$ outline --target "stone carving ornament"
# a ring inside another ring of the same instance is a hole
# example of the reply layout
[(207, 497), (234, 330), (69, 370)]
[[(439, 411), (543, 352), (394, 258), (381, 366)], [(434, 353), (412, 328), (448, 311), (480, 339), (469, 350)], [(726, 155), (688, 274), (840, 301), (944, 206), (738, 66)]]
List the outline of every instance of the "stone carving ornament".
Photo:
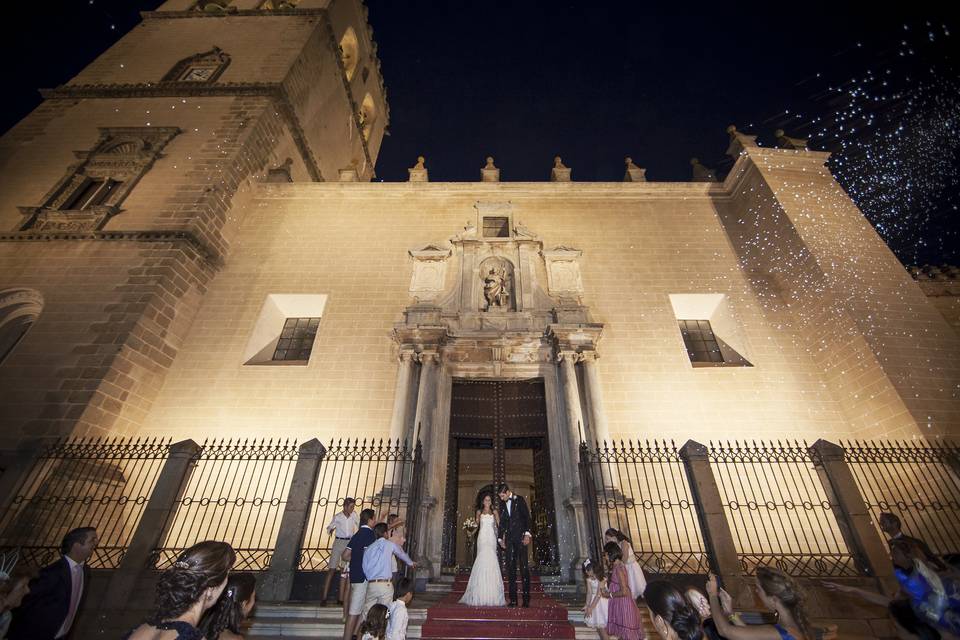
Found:
[(487, 304), (486, 309), (490, 310), (494, 308), (504, 309), (508, 309), (510, 304), (510, 293), (511, 279), (504, 266), (500, 265), (498, 266), (491, 266), (483, 278), (483, 287), (484, 295)]

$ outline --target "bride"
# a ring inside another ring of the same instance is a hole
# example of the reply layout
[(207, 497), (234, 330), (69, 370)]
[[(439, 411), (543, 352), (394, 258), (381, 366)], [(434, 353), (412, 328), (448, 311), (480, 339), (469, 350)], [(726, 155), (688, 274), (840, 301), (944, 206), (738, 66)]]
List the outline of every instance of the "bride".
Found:
[(499, 513), (493, 509), (493, 498), (491, 493), (484, 493), (476, 517), (480, 525), (477, 539), (477, 555), (471, 570), (468, 585), (460, 603), (472, 606), (504, 606), (506, 603), (504, 595), (503, 581), (497, 554), (497, 530), (499, 526)]

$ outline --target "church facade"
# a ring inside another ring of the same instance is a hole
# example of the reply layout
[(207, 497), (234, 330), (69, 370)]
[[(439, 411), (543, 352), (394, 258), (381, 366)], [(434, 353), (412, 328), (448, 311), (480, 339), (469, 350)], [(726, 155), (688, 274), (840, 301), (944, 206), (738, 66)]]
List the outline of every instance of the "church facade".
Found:
[[(169, 0), (67, 84), (44, 91), (45, 102), (0, 140), (6, 183), (0, 197), (0, 433), (5, 450), (36, 438), (87, 437), (392, 439), (423, 442), (428, 498), (442, 502), (459, 458), (490, 465), (488, 479), (511, 481), (520, 465), (532, 488), (552, 478), (552, 511), (561, 531), (576, 526), (568, 521), (579, 443), (627, 439), (772, 440), (949, 438), (960, 432), (960, 343), (955, 287), (919, 286), (824, 167), (828, 156), (795, 144), (763, 149), (747, 134), (729, 131), (734, 167), (723, 181), (652, 183), (630, 162), (621, 183), (576, 182), (576, 171), (545, 158), (543, 183), (509, 182), (509, 158), (479, 162), (476, 183), (431, 183), (428, 162), (413, 165), (407, 183), (372, 182), (390, 111), (364, 6), (355, 0), (197, 2)], [(573, 558), (573, 537), (559, 536), (560, 555)], [(430, 515), (439, 529), (442, 507)]]

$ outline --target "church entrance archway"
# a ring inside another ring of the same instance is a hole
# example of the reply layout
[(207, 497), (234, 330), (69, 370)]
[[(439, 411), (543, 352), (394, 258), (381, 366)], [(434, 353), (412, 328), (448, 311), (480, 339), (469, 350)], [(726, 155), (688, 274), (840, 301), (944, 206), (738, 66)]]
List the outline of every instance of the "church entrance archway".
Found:
[(534, 540), (530, 547), (530, 566), (542, 574), (558, 573), (560, 565), (557, 537), (544, 379), (536, 378), (525, 380), (480, 380), (454, 379), (452, 384), (447, 469), (443, 524), (443, 568), (448, 571), (471, 564), (473, 550), (468, 540), (472, 535), (462, 527), (465, 521), (474, 516), (479, 496), (506, 481), (516, 493), (527, 497), (533, 522)]

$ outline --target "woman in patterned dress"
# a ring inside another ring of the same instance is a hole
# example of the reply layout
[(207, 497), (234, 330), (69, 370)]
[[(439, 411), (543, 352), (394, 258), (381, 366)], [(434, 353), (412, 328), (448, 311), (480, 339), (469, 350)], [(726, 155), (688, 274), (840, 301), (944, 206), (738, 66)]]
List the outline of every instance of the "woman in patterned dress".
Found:
[(608, 589), (610, 596), (608, 610), (607, 633), (611, 636), (615, 636), (621, 640), (642, 640), (644, 636), (640, 613), (631, 590), (627, 570), (623, 561), (621, 546), (615, 542), (608, 542), (603, 548), (610, 567), (608, 583)]

